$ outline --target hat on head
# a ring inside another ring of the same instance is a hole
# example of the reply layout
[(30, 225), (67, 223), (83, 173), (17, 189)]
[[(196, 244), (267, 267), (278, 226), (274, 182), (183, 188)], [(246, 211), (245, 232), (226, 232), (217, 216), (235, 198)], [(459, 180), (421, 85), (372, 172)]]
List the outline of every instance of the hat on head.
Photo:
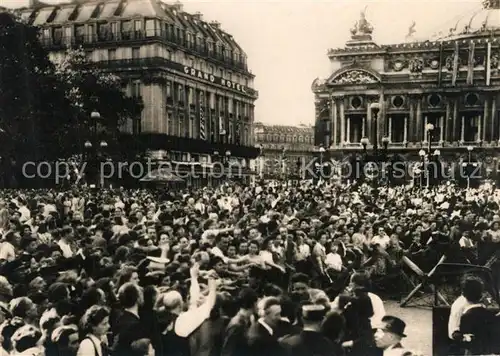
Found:
[(382, 322), (386, 324), (381, 328), (381, 329), (387, 332), (388, 332), (392, 333), (401, 337), (407, 337), (404, 333), (406, 325), (406, 323), (398, 317), (386, 315), (382, 318)]
[(302, 316), (305, 321), (319, 322), (322, 321), (327, 312), (327, 310), (325, 306), (320, 304), (312, 304), (310, 305), (304, 305), (302, 308)]

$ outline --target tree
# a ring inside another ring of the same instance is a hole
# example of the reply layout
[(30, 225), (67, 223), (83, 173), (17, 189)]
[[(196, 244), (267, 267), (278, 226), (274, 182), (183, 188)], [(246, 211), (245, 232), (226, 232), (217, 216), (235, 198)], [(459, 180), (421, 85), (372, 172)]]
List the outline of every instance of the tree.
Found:
[(0, 13), (0, 87), (0, 135), (5, 132), (1, 139), (0, 156), (14, 155), (18, 161), (65, 158), (73, 154), (82, 152), (84, 141), (90, 137), (93, 124), (90, 117), (92, 111), (99, 111), (103, 119), (98, 129), (106, 134), (106, 140), (112, 144), (116, 138), (119, 126), (130, 118), (139, 118), (143, 107), (141, 100), (127, 97), (123, 91), (120, 78), (105, 71), (96, 69), (86, 59), (83, 49), (69, 49), (61, 62), (53, 63), (49, 60), (48, 52), (44, 49), (39, 40), (39, 29), (23, 22), (13, 14)]
[[(65, 98), (69, 103), (71, 115), (65, 118), (66, 126), (60, 126), (59, 137), (73, 138), (65, 144), (70, 146), (93, 135), (92, 131), (97, 130), (99, 135), (105, 136), (108, 141), (116, 140), (119, 127), (124, 124), (127, 120), (139, 118), (143, 107), (142, 101), (132, 97), (127, 97), (122, 90), (122, 79), (114, 74), (96, 68), (87, 60), (86, 55), (82, 48), (67, 50), (63, 60), (55, 64), (55, 69), (54, 73), (64, 93)], [(94, 122), (91, 118), (92, 111), (98, 111), (103, 119), (98, 123)]]

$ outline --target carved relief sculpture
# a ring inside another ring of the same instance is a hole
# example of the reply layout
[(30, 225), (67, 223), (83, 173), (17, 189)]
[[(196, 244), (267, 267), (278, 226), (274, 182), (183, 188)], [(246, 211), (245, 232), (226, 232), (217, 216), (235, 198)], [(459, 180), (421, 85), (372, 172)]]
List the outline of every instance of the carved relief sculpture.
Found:
[(407, 66), (407, 62), (405, 58), (401, 57), (400, 57), (391, 61), (391, 67), (393, 70), (398, 72), (402, 70)]
[(430, 58), (428, 62), (429, 67), (434, 70), (439, 68), (439, 65), (440, 63), (438, 58)]
[(415, 73), (421, 73), (423, 70), (424, 66), (424, 62), (423, 58), (419, 57), (413, 57), (409, 62), (409, 66), (410, 72)]
[(372, 75), (360, 70), (351, 70), (340, 75), (333, 80), (333, 84), (368, 84), (377, 83), (378, 79)]
[(499, 55), (497, 54), (495, 54), (491, 56), (490, 61), (490, 68), (493, 69), (498, 69), (499, 63)]
[[(448, 71), (452, 71), (453, 69), (454, 56), (448, 56), (445, 61), (445, 66)], [(462, 63), (462, 59), (460, 58), (458, 58), (458, 67), (460, 67)]]

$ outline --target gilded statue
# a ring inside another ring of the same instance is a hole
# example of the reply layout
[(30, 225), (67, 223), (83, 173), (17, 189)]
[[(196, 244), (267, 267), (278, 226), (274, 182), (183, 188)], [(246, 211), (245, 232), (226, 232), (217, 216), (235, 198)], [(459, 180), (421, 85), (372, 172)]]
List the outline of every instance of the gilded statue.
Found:
[(360, 18), (357, 24), (358, 33), (363, 34), (371, 34), (373, 31), (373, 27), (366, 19), (366, 12), (367, 8), (366, 6), (362, 12), (361, 10), (360, 17)]
[(414, 20), (409, 28), (408, 33), (406, 36), (407, 39), (413, 37), (413, 36), (416, 32), (416, 23)]
[(367, 7), (366, 6), (364, 10), (360, 12), (360, 17), (359, 19), (350, 30), (352, 36), (362, 36), (371, 35), (373, 31), (373, 27), (366, 19), (366, 11)]

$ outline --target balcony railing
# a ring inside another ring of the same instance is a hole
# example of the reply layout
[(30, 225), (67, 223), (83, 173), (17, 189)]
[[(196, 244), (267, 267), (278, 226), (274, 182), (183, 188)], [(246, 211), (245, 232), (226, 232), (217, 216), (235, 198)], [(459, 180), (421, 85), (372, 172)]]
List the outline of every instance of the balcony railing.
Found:
[(108, 43), (113, 44), (120, 42), (135, 41), (153, 39), (164, 41), (174, 45), (183, 47), (194, 54), (206, 57), (220, 63), (222, 65), (248, 73), (248, 67), (245, 59), (237, 60), (227, 57), (220, 53), (214, 53), (214, 51), (209, 51), (206, 45), (200, 44), (189, 43), (185, 40), (171, 34), (172, 33), (159, 30), (148, 30), (144, 31), (123, 31), (115, 33), (106, 31), (91, 35), (60, 36), (49, 38), (42, 38), (41, 41), (43, 45), (50, 48), (57, 47), (62, 47), (79, 45), (86, 46), (95, 45), (100, 43), (104, 44)]

